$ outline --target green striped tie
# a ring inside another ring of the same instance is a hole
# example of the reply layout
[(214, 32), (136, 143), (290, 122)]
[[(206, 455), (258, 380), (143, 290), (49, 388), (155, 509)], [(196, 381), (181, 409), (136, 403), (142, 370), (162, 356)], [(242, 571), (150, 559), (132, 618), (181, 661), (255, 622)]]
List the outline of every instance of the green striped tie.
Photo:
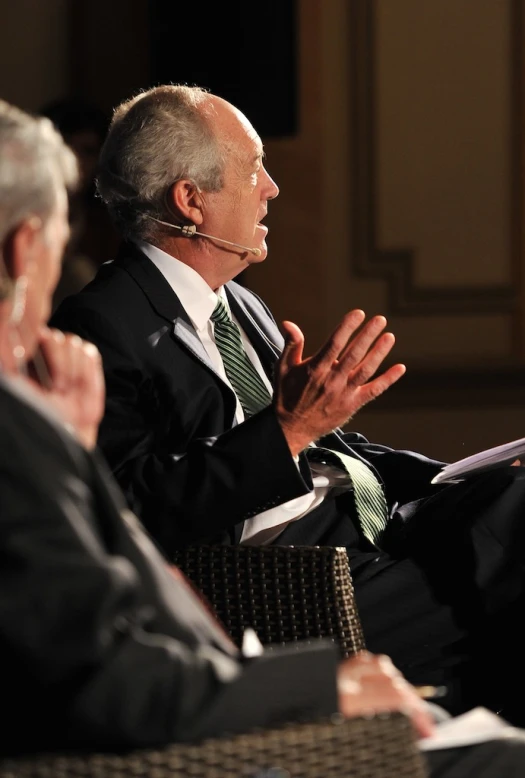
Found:
[(379, 544), (387, 523), (388, 510), (382, 486), (379, 482), (371, 469), (363, 461), (329, 449), (318, 447), (307, 448), (307, 456), (312, 461), (321, 461), (344, 471), (349, 475), (352, 482), (355, 503), (359, 522), (364, 535), (374, 544)]
[(254, 366), (244, 350), (239, 329), (232, 320), (223, 301), (218, 297), (217, 304), (210, 318), (214, 323), (214, 333), (215, 341), (221, 355), (226, 374), (238, 398), (246, 417), (251, 416), (271, 404), (271, 396)]

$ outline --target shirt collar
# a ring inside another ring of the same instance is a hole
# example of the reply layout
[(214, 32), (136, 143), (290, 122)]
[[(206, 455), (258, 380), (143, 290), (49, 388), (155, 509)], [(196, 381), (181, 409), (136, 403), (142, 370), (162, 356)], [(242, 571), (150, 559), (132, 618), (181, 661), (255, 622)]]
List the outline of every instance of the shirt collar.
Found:
[(229, 310), (228, 302), (223, 285), (216, 292), (212, 290), (199, 273), (189, 266), (158, 248), (149, 243), (142, 241), (137, 241), (137, 246), (159, 270), (178, 297), (193, 325), (197, 331), (204, 330), (216, 306), (218, 294)]

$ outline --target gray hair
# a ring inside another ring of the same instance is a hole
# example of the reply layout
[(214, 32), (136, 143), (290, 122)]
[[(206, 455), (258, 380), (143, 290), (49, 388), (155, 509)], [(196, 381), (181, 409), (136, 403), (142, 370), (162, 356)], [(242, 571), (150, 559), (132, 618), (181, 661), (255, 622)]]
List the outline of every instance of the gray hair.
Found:
[(154, 240), (166, 230), (148, 217), (172, 221), (174, 216), (167, 210), (166, 199), (170, 187), (179, 180), (188, 179), (200, 189), (209, 192), (217, 192), (223, 187), (224, 155), (209, 120), (214, 110), (207, 100), (208, 93), (200, 88), (181, 85), (165, 85), (150, 89), (121, 104), (115, 111), (107, 138), (101, 151), (97, 181), (98, 192), (123, 236), (128, 239)]
[(44, 224), (56, 207), (58, 186), (72, 187), (78, 182), (77, 159), (48, 119), (32, 116), (0, 99), (0, 245), (14, 228), (33, 215), (40, 216)]

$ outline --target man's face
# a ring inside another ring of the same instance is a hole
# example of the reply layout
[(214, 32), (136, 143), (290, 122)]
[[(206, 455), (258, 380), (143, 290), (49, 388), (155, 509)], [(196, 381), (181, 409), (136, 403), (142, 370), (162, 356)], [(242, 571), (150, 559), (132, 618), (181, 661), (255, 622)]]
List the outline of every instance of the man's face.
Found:
[(257, 248), (262, 252), (260, 258), (236, 248), (221, 247), (222, 260), (231, 270), (231, 279), (249, 264), (265, 260), (267, 253), (266, 236), (269, 229), (260, 222), (266, 217), (268, 200), (275, 198), (280, 191), (265, 169), (263, 162), (263, 148), (260, 138), (245, 117), (230, 105), (221, 101), (217, 107), (216, 124), (220, 141), (224, 144), (226, 160), (224, 175), (224, 186), (219, 193), (203, 193), (205, 205), (203, 224), (199, 227), (201, 231), (250, 247)]
[(67, 195), (65, 189), (61, 186), (57, 193), (56, 207), (51, 215), (37, 232), (32, 249), (32, 260), (28, 265), (27, 277), (28, 283), (25, 314), (21, 333), (28, 356), (33, 353), (39, 329), (47, 322), (51, 312), (52, 295), (60, 277), (62, 256), (69, 236), (68, 211)]

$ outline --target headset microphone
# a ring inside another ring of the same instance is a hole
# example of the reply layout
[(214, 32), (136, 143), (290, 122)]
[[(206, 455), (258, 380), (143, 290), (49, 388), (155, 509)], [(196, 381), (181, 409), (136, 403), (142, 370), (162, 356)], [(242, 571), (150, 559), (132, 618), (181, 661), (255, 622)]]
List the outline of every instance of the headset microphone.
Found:
[(214, 236), (204, 233), (198, 232), (195, 225), (188, 225), (182, 226), (163, 221), (148, 214), (145, 214), (148, 218), (165, 226), (180, 230), (185, 237), (192, 237), (196, 235), (207, 238), (235, 247), (239, 248), (252, 254), (257, 257), (261, 256), (261, 249), (249, 247)]

